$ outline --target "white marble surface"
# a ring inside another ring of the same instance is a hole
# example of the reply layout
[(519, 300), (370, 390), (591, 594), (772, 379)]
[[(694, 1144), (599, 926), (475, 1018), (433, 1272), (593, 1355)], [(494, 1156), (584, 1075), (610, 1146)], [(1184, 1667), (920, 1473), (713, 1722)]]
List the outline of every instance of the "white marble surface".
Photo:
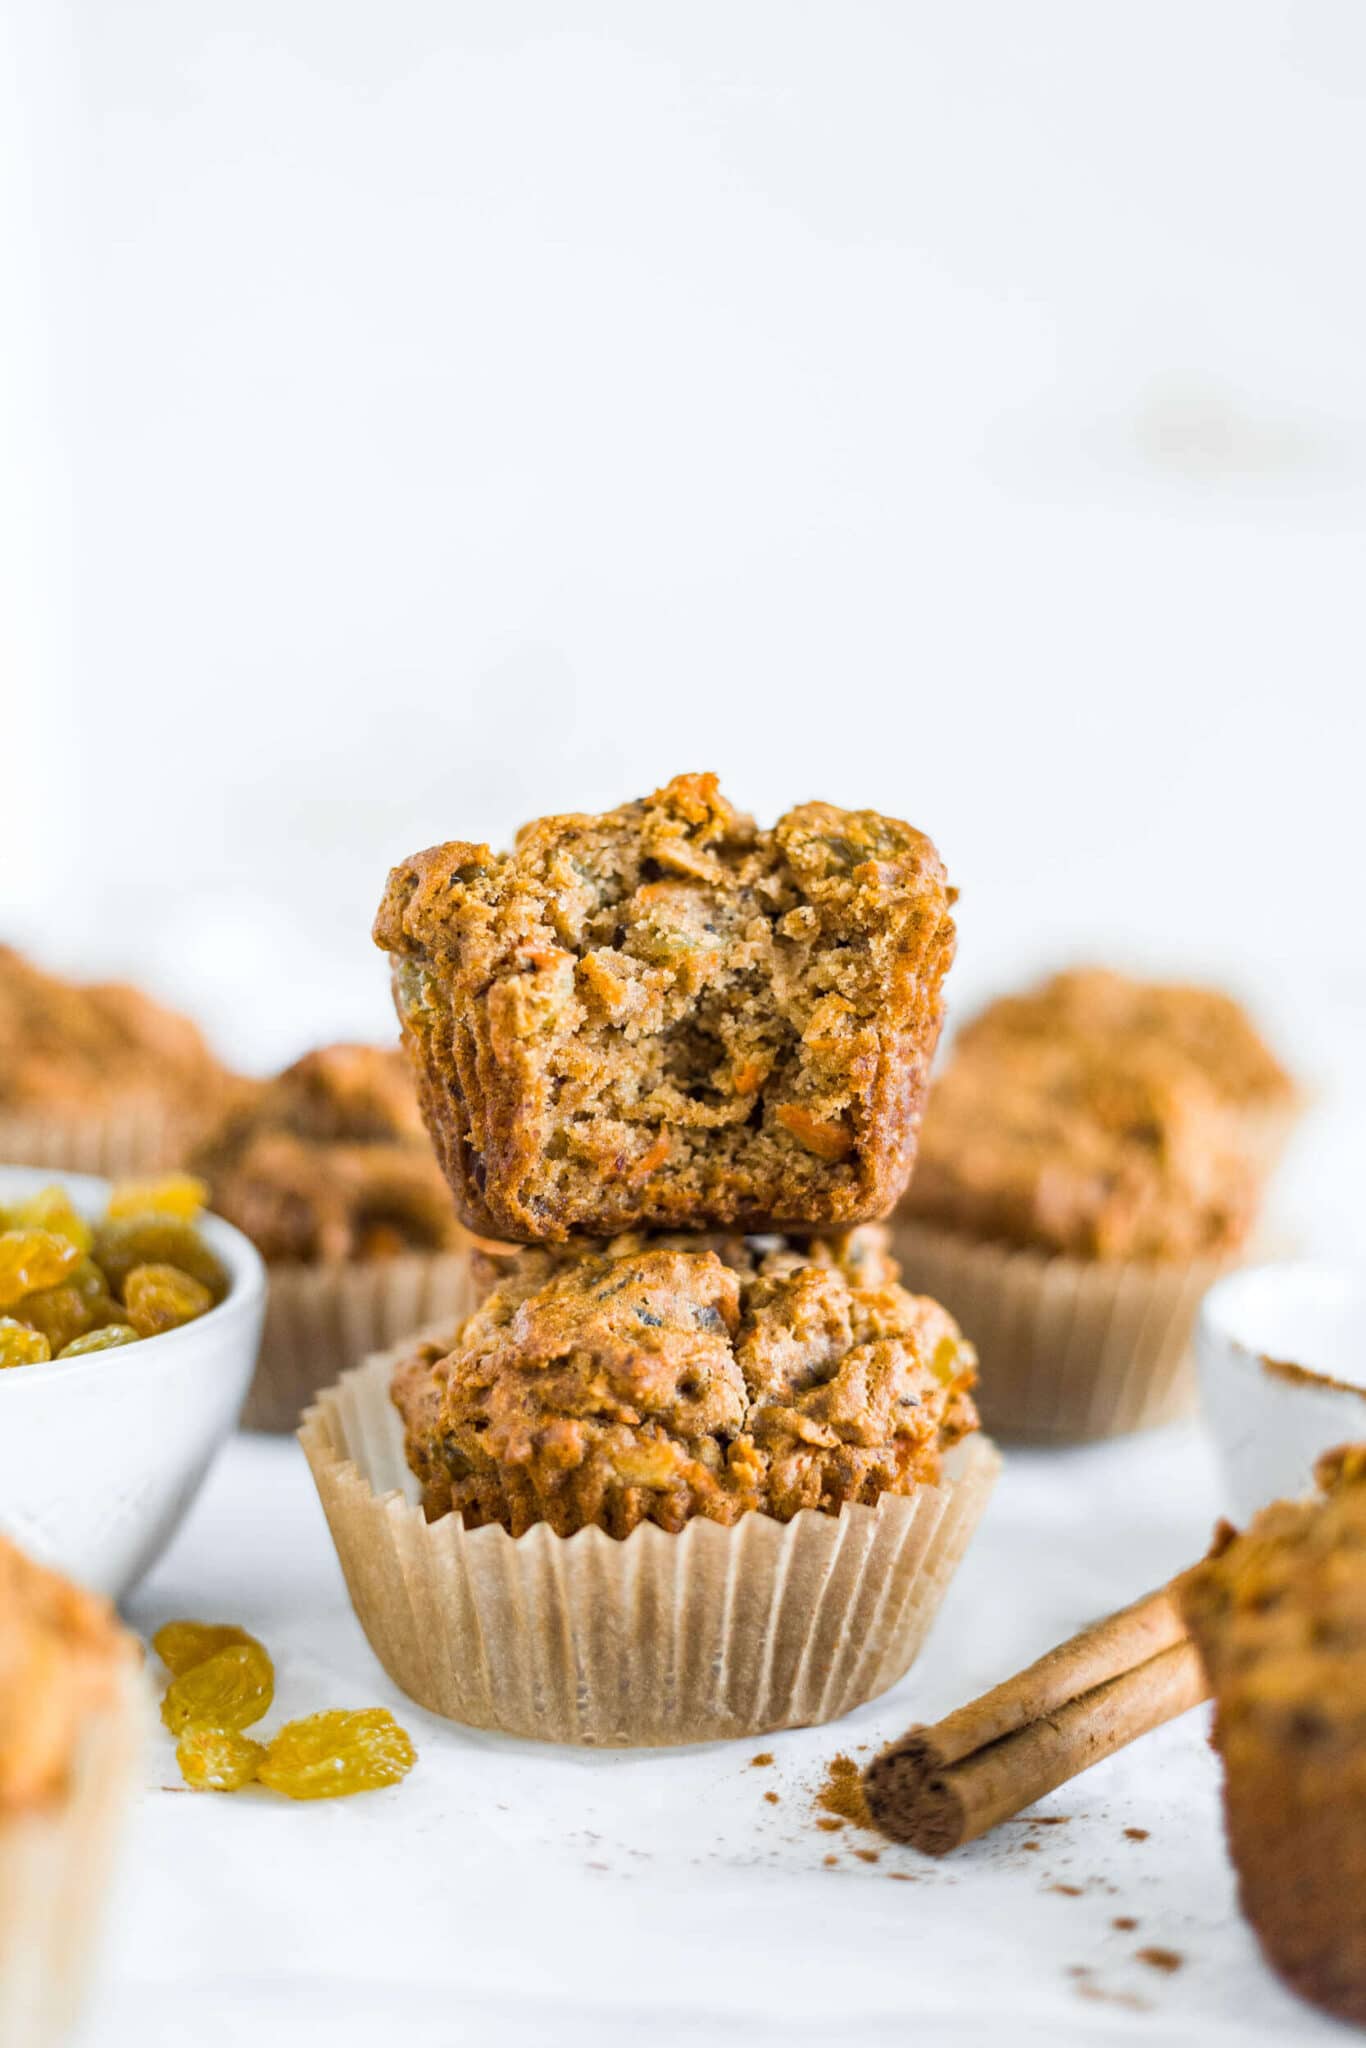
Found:
[[(237, 1619), (261, 1634), (278, 1658), (280, 1715), (331, 1705), (391, 1704), (415, 1737), (421, 1761), (403, 1786), (347, 1802), (300, 1808), (255, 1793), (227, 1799), (178, 1791), (170, 1739), (157, 1731), (89, 2041), (105, 2048), (284, 2040), (298, 2026), (340, 2048), (407, 2031), (430, 2043), (578, 2043), (805, 2042), (998, 2041), (1007, 2020), (1014, 2041), (1292, 2042), (1331, 2031), (1269, 1976), (1237, 1911), (1218, 1815), (1218, 1771), (1201, 1710), (1097, 1768), (1043, 1805), (1062, 1825), (1014, 1826), (940, 1864), (886, 1845), (874, 1865), (854, 1855), (871, 1837), (816, 1829), (811, 1793), (837, 1750), (864, 1753), (914, 1718), (933, 1717), (1180, 1565), (1200, 1547), (1220, 1503), (1205, 1444), (1194, 1426), (1064, 1455), (1015, 1454), (919, 1665), (899, 1688), (837, 1727), (687, 1752), (579, 1754), (470, 1734), (412, 1707), (387, 1683), (352, 1616), (303, 1458), (293, 1444), (241, 1437), (232, 1444), (178, 1543), (130, 1609), (144, 1633), (178, 1614)], [(1178, 1950), (1184, 1965), (1169, 1975), (1135, 1958), (1145, 1945)], [(768, 1747), (772, 1769), (748, 1762)]]

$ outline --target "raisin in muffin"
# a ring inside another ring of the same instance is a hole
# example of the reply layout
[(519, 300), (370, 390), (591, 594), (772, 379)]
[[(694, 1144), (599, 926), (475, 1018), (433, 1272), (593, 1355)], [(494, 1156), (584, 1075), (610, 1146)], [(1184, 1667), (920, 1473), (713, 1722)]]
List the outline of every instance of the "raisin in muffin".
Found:
[(0, 946), (0, 1124), (5, 1158), (63, 1169), (120, 1173), (173, 1163), (198, 1129), (228, 1099), (235, 1083), (193, 1022), (126, 983), (79, 983), (44, 971), (12, 947)]
[(268, 1262), (318, 1264), (381, 1259), (404, 1252), (451, 1249), (461, 1236), (447, 1187), (427, 1140), (405, 1063), (397, 1050), (339, 1043), (309, 1053), (238, 1104), (192, 1155), (191, 1164), (210, 1186), (212, 1207), (252, 1238)]
[(857, 1223), (888, 1212), (911, 1166), (928, 1068), (941, 1024), (941, 985), (955, 946), (950, 891), (930, 840), (897, 820), (813, 802), (788, 812), (770, 832), (733, 810), (710, 775), (694, 775), (606, 815), (551, 817), (524, 827), (510, 856), (458, 841), (417, 854), (393, 870), (375, 928), (376, 942), (393, 956), (395, 998), (431, 1131), (466, 1223), (486, 1235), (536, 1242), (640, 1228), (759, 1228)]
[(1216, 1694), (1213, 1740), (1225, 1763), (1225, 1818), (1243, 1906), (1273, 1967), (1299, 1994), (1358, 2025), (1366, 2023), (1366, 1445), (1332, 1453), (1319, 1464), (1320, 1497), (1272, 1505), (1183, 1582), (1183, 1609)]
[(592, 1525), (622, 1538), (643, 1521), (676, 1532), (697, 1516), (728, 1525), (755, 1511), (785, 1522), (807, 1507), (829, 1512), (937, 1483), (945, 1451), (975, 1428), (973, 1351), (944, 1310), (901, 1289), (879, 1230), (800, 1245), (781, 1239), (622, 1239), (601, 1249), (524, 1253), (451, 1341), (421, 1344), (396, 1368), (393, 1390), (429, 1518), (458, 1511), (468, 1529), (497, 1522), (515, 1536), (542, 1521), (561, 1536)]

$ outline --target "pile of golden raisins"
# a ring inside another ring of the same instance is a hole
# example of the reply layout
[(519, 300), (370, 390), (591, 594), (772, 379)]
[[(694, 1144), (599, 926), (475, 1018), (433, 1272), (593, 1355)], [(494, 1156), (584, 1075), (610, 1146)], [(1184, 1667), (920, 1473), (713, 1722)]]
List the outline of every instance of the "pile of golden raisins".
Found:
[(274, 1697), (274, 1665), (261, 1643), (237, 1626), (184, 1620), (168, 1623), (153, 1637), (153, 1646), (172, 1676), (161, 1706), (162, 1723), (178, 1738), (176, 1756), (184, 1780), (192, 1789), (231, 1792), (256, 1781), (290, 1798), (308, 1800), (348, 1795), (398, 1783), (417, 1760), (410, 1738), (385, 1709), (321, 1712), (284, 1724), (267, 1743), (244, 1733), (268, 1712)]
[(0, 1368), (39, 1364), (105, 1351), (171, 1330), (200, 1317), (224, 1297), (229, 1276), (195, 1226), (207, 1192), (201, 1181), (176, 1173), (157, 1180), (127, 1181), (112, 1189), (104, 1218), (92, 1223), (80, 1213), (64, 1188), (55, 1184), (24, 1200), (0, 1209)]

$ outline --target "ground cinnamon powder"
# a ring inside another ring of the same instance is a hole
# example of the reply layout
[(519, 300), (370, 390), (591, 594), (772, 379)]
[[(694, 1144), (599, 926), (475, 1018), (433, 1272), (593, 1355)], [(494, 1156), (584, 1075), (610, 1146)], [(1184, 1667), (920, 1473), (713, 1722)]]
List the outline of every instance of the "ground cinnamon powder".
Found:
[[(830, 1761), (825, 1779), (816, 1792), (814, 1803), (823, 1812), (863, 1829), (875, 1832), (864, 1794), (861, 1768), (853, 1758), (841, 1752)], [(829, 1823), (820, 1819), (818, 1826), (827, 1827)]]

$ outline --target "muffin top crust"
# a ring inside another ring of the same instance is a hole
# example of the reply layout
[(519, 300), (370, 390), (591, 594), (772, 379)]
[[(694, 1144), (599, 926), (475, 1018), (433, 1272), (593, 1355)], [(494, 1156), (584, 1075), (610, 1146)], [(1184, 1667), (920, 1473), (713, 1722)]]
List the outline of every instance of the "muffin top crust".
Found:
[(1180, 1260), (1227, 1255), (1243, 1242), (1255, 1215), (1268, 1168), (1267, 1118), (1293, 1106), (1295, 1089), (1236, 1004), (1214, 991), (1134, 982), (1100, 969), (1058, 976), (1036, 991), (997, 1000), (964, 1026), (932, 1087), (906, 1212), (974, 1237), (1087, 1259)]
[(510, 855), (458, 841), (415, 855), (392, 872), (374, 932), (393, 960), (395, 998), (429, 1126), (467, 1224), (483, 1234), (535, 1243), (637, 1228), (753, 1228), (859, 1222), (888, 1212), (905, 1183), (941, 1012), (941, 981), (953, 955), (952, 894), (931, 841), (908, 825), (875, 813), (806, 803), (763, 832), (727, 802), (712, 775), (690, 775), (603, 816), (552, 816), (523, 828)]
[(59, 1798), (65, 1789), (85, 1718), (110, 1700), (120, 1672), (133, 1658), (132, 1640), (119, 1627), (111, 1606), (30, 1560), (7, 1539), (0, 1536), (0, 1815), (29, 1811)]
[(229, 1083), (227, 1071), (211, 1052), (197, 1025), (129, 985), (118, 983), (78, 983), (44, 971), (11, 946), (0, 946), (0, 1109), (67, 1113), (102, 1112), (116, 1105), (142, 1103), (192, 1111), (212, 1102)]
[(340, 1043), (310, 1052), (271, 1081), (253, 1086), (193, 1154), (191, 1165), (210, 1185), (212, 1207), (251, 1237), (268, 1261), (314, 1263), (377, 1259), (407, 1251), (449, 1249), (462, 1240), (450, 1195), (423, 1128), (406, 1064), (398, 1050)]
[(1251, 1109), (1294, 1107), (1298, 1088), (1238, 1001), (1223, 991), (1195, 985), (1137, 980), (1105, 968), (1085, 967), (1056, 974), (1035, 989), (997, 999), (962, 1029), (957, 1045), (983, 1052), (990, 1046), (1008, 1053), (1025, 1044), (1076, 1041), (1122, 1065), (1130, 1055), (1148, 1058), (1163, 1055), (1199, 1072), (1216, 1093), (1234, 1106)]
[(728, 1525), (752, 1510), (786, 1521), (805, 1507), (829, 1511), (938, 1481), (944, 1451), (974, 1428), (975, 1355), (943, 1308), (900, 1288), (880, 1230), (828, 1240), (622, 1238), (602, 1248), (522, 1252), (478, 1311), (446, 1342), (421, 1344), (396, 1368), (393, 1390), (429, 1518), (458, 1511), (469, 1528), (496, 1522), (517, 1536), (539, 1521), (563, 1536), (592, 1525), (620, 1538), (645, 1521), (675, 1532), (699, 1515)]

